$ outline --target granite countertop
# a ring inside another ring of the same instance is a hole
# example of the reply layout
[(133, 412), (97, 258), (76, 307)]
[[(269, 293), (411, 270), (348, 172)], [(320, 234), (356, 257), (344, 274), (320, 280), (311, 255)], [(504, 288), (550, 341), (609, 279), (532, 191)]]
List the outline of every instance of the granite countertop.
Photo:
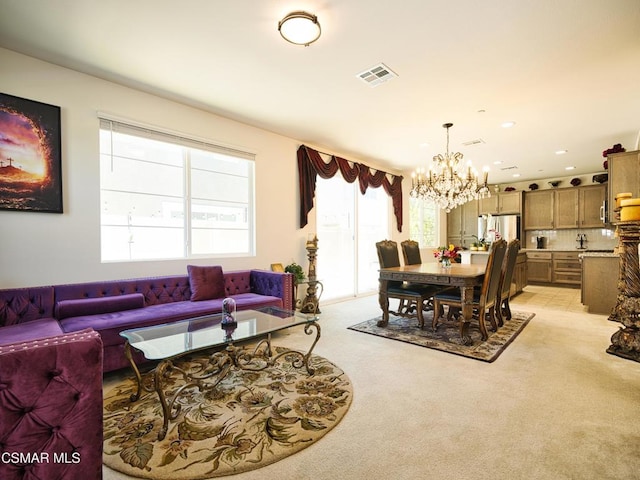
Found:
[(619, 257), (619, 254), (612, 249), (607, 250), (593, 249), (594, 250), (587, 249), (581, 250), (577, 249), (565, 248), (550, 248), (546, 249), (523, 249), (520, 251), (531, 252), (576, 252), (582, 257), (586, 256), (595, 257)]
[(563, 248), (546, 248), (545, 249), (527, 248), (522, 249), (519, 251), (532, 252), (567, 252), (590, 253), (612, 253), (614, 249), (592, 249), (588, 248), (584, 249), (570, 248)]
[[(604, 257), (619, 257), (619, 254), (614, 252), (614, 250), (592, 250), (586, 249), (582, 250), (567, 248), (550, 248), (546, 249), (520, 249), (520, 253), (533, 252), (575, 252), (579, 254), (579, 256)], [(466, 255), (488, 255), (490, 251), (481, 251), (463, 250), (459, 253)]]

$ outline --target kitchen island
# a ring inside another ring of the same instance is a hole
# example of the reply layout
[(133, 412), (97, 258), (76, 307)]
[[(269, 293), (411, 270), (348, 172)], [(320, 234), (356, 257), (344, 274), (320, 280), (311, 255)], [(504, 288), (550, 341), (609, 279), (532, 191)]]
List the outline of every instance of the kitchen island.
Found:
[[(518, 255), (512, 280), (511, 291), (511, 295), (515, 295), (521, 292), (527, 284), (527, 259), (525, 250), (521, 249)], [(465, 264), (482, 265), (486, 266), (489, 255), (489, 251), (479, 250), (465, 250), (460, 251), (461, 263)]]
[(609, 315), (616, 303), (620, 259), (618, 253), (608, 252), (585, 252), (580, 255), (582, 270), (581, 303), (586, 306), (589, 313)]

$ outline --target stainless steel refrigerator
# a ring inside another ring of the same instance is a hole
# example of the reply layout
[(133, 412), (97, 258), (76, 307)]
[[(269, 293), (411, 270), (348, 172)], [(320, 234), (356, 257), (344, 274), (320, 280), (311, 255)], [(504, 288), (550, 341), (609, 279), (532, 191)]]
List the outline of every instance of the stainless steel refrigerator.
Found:
[(520, 239), (520, 215), (483, 215), (478, 218), (478, 239), (484, 238), (486, 242), (494, 242), (500, 238), (504, 238), (508, 242), (514, 239)]

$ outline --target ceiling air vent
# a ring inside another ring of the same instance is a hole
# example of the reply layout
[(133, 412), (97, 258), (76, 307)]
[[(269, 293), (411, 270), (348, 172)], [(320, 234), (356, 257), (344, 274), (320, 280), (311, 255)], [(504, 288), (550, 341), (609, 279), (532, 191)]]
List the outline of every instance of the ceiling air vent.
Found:
[(399, 76), (388, 67), (382, 63), (379, 64), (364, 71), (356, 75), (362, 80), (362, 81), (372, 87), (378, 86), (378, 85)]
[(517, 169), (519, 168), (516, 166), (509, 166), (501, 168), (502, 171)]

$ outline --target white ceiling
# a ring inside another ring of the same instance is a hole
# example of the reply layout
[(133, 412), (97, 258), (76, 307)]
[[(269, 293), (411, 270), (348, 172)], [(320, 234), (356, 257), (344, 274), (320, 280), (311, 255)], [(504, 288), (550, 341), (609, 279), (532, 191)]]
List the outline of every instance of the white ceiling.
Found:
[[(450, 150), (462, 152), (478, 168), (490, 165), (489, 183), (514, 183), (513, 172), (521, 173), (519, 181), (602, 171), (602, 151), (619, 142), (630, 151), (636, 148), (640, 127), (640, 0), (403, 0), (392, 2), (377, 0), (107, 0), (0, 0), (0, 46), (178, 101), (281, 134), (344, 156), (390, 169), (407, 171), (424, 164), (446, 148), (445, 122), (452, 122)], [(278, 20), (295, 9), (316, 13), (322, 26), (322, 37), (308, 48), (284, 42), (277, 30)], [(399, 76), (373, 89), (355, 75), (383, 61)], [(462, 143), (482, 138), (483, 144), (466, 147)], [(514, 128), (500, 128), (503, 121), (516, 121)], [(564, 148), (569, 152), (559, 157), (555, 152)], [(577, 166), (573, 172), (564, 171), (570, 165)]]

